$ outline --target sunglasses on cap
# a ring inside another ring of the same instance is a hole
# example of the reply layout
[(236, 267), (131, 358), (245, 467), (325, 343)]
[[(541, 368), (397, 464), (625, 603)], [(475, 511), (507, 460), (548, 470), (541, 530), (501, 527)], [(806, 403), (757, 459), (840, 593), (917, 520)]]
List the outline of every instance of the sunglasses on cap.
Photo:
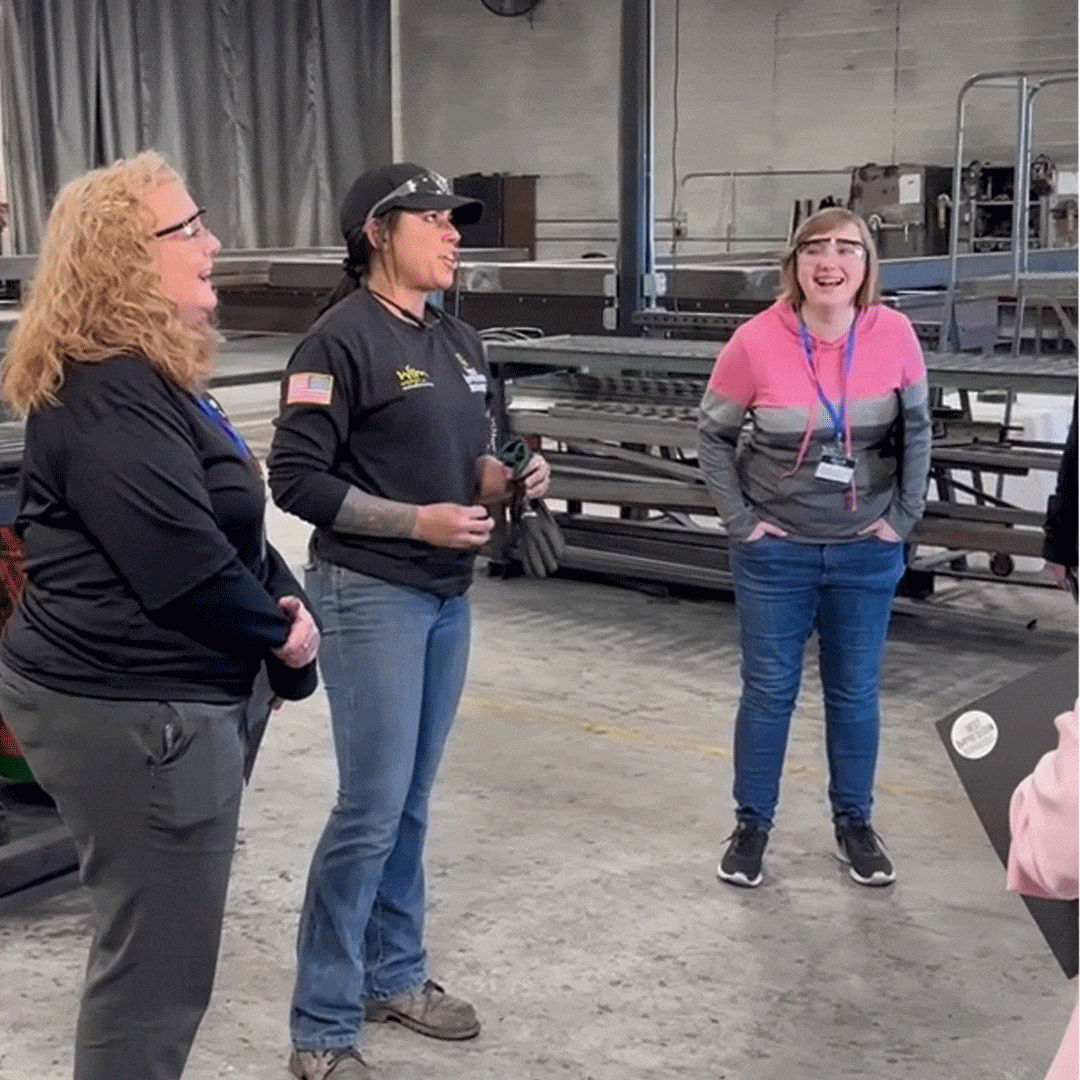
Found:
[(381, 211), (404, 197), (416, 194), (425, 194), (447, 196), (454, 196), (449, 180), (433, 171), (425, 171), (401, 184), (374, 204), (368, 212), (364, 224), (366, 224), (379, 215)]

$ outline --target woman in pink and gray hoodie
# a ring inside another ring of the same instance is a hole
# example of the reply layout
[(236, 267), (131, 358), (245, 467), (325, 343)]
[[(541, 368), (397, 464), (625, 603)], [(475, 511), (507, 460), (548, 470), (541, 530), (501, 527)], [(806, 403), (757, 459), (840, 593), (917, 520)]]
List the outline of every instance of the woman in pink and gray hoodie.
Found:
[(908, 318), (879, 304), (878, 263), (871, 236), (862, 219), (839, 207), (813, 214), (800, 226), (782, 262), (782, 290), (776, 303), (740, 327), (720, 352), (701, 404), (698, 458), (730, 540), (729, 555), (741, 632), (743, 689), (735, 723), (734, 790), (737, 824), (718, 868), (720, 879), (750, 888), (761, 883), (763, 855), (776, 808), (789, 727), (801, 677), (804, 646), (815, 627), (819, 634), (831, 808), (839, 857), (860, 885), (887, 885), (896, 873), (870, 818), (879, 734), (878, 679), (893, 594), (904, 567), (903, 542), (924, 510), (931, 437), (925, 365)]

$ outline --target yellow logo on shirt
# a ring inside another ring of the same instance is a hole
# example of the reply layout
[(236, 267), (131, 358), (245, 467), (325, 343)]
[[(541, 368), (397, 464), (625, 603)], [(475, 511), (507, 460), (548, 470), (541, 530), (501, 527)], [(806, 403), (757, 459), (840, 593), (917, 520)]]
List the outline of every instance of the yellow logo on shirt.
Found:
[(481, 373), (464, 357), (459, 353), (455, 351), (454, 356), (462, 370), (463, 376), (471, 392), (487, 393), (487, 378)]
[(399, 381), (400, 388), (405, 391), (434, 386), (427, 372), (408, 365), (404, 368), (396, 370), (396, 374)]

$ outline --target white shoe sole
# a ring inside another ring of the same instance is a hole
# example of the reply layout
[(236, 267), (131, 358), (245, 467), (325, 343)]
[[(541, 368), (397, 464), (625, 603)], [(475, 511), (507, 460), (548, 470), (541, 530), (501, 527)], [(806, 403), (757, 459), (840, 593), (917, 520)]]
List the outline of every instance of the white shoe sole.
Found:
[(761, 872), (753, 879), (749, 878), (741, 872), (737, 872), (730, 874), (726, 873), (719, 864), (717, 870), (717, 877), (721, 880), (740, 887), (747, 888), (755, 888), (759, 886), (763, 879), (763, 873)]
[(892, 884), (896, 879), (895, 870), (889, 875), (877, 870), (871, 877), (866, 878), (858, 874), (852, 865), (850, 859), (842, 849), (838, 848), (835, 855), (838, 860), (849, 868), (849, 876), (857, 883), (864, 886), (877, 887)]

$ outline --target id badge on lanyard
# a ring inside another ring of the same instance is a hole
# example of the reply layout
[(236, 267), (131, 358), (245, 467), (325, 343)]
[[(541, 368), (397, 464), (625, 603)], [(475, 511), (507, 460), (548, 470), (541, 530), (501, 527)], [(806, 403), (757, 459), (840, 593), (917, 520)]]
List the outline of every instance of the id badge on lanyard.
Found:
[(856, 464), (856, 459), (846, 454), (842, 444), (838, 443), (823, 449), (814, 473), (815, 478), (847, 485), (851, 483), (854, 475)]
[(819, 400), (824, 408), (833, 428), (833, 442), (822, 449), (814, 475), (816, 479), (844, 485), (850, 484), (855, 474), (857, 460), (847, 452), (844, 443), (844, 434), (847, 404), (847, 384), (854, 353), (855, 325), (853, 320), (845, 342), (840, 403), (838, 409), (834, 408), (824, 393), (813, 367), (811, 342), (805, 325), (800, 319), (800, 334), (809, 373)]

